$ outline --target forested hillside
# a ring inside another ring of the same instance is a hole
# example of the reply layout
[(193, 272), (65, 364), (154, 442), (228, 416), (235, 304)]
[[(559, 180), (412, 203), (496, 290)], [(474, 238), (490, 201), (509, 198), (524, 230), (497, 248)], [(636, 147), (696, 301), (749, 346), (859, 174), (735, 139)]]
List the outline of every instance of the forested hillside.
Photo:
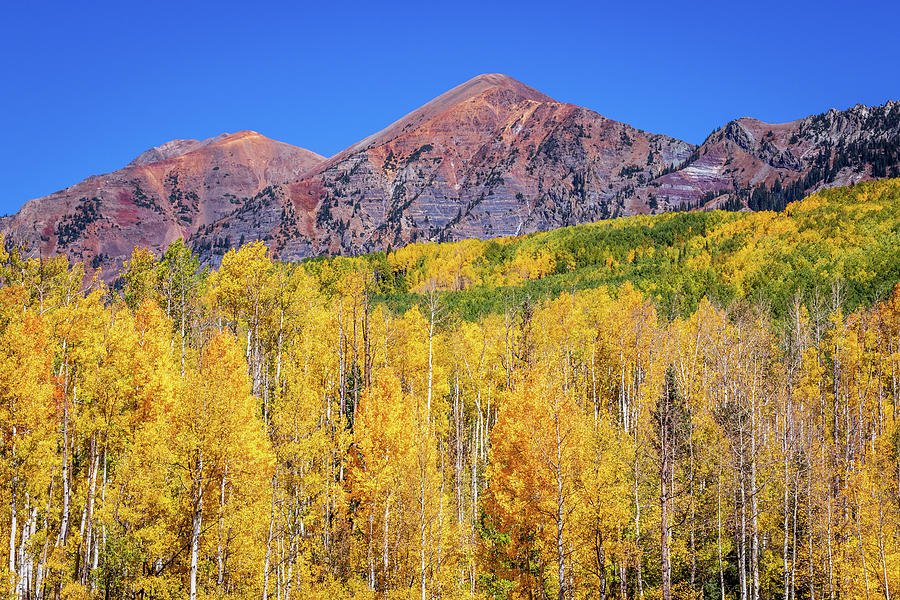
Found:
[[(375, 275), (369, 285), (381, 300), (406, 308), (428, 289), (447, 291), (443, 301), (467, 317), (504, 310), (510, 303), (599, 286), (617, 287), (628, 280), (668, 316), (691, 314), (704, 296), (723, 306), (738, 298), (766, 304), (778, 316), (783, 316), (798, 290), (806, 298), (827, 292), (833, 282), (841, 279), (847, 302), (853, 307), (871, 304), (889, 294), (900, 277), (900, 180), (888, 180), (823, 191), (788, 207), (785, 212), (683, 212), (621, 218), (518, 237), (439, 244), (411, 244), (388, 254), (373, 254), (359, 258)], [(344, 258), (308, 260), (306, 269), (322, 278), (316, 264), (346, 265)]]
[(13, 247), (0, 253), (0, 585), (13, 598), (529, 598), (732, 598), (736, 600), (899, 597), (900, 593), (900, 247), (900, 180), (887, 180), (817, 194), (779, 213), (699, 213), (627, 218), (518, 238), (411, 246), (386, 254), (278, 264), (259, 241), (226, 253), (219, 270), (208, 274), (181, 241), (159, 258), (137, 248), (123, 270), (120, 289), (85, 281), (85, 267), (62, 258), (26, 259)]

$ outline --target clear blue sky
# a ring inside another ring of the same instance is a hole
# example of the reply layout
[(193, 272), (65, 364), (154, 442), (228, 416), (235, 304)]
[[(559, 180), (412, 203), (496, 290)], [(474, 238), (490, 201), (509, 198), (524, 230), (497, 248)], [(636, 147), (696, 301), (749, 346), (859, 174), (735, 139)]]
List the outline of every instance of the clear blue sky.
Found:
[(88, 176), (119, 168), (145, 149), (173, 138), (198, 138), (247, 129), (330, 156), (459, 83), (482, 72), (504, 72), (557, 99), (579, 104), (641, 128), (698, 143), (715, 127), (744, 114), (775, 123), (857, 103), (876, 104), (900, 97), (900, 2), (886, 0), (853, 3), (829, 1), (679, 2), (530, 2), (299, 2), (7, 2), (0, 29), (0, 110), (6, 140), (0, 147), (0, 213), (14, 212), (25, 200), (59, 190)]

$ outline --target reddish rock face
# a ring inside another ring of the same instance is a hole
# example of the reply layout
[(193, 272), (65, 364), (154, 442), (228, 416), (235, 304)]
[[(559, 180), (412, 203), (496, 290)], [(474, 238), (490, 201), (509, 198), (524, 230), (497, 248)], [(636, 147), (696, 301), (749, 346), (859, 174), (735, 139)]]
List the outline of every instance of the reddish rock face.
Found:
[(860, 181), (900, 175), (900, 102), (893, 101), (878, 107), (856, 106), (844, 111), (831, 110), (826, 113), (783, 124), (771, 124), (747, 117), (732, 121), (712, 134), (678, 170), (655, 179), (635, 192), (646, 203), (652, 194), (663, 209), (721, 208), (780, 209), (785, 203), (822, 188), (849, 185)]
[(254, 132), (243, 131), (202, 141), (176, 140), (143, 153), (123, 169), (105, 175), (93, 176), (67, 189), (27, 202), (19, 212), (0, 225), (10, 239), (28, 244), (34, 254), (64, 253), (74, 260), (84, 260), (89, 267), (102, 268), (111, 276), (138, 244), (159, 252), (179, 236), (200, 245), (205, 241), (198, 233), (206, 226), (221, 220), (267, 189), (294, 180), (324, 159), (312, 152), (268, 139)]
[(229, 248), (254, 239), (264, 239), (277, 257), (290, 260), (326, 253), (356, 254), (414, 242), (513, 235), (631, 214), (704, 208), (780, 208), (785, 202), (821, 187), (843, 185), (865, 179), (900, 175), (900, 102), (873, 108), (860, 106), (777, 125), (741, 118), (714, 132), (700, 147), (662, 135), (647, 133), (575, 105), (558, 102), (504, 75), (487, 74), (468, 81), (330, 159), (247, 131), (204, 140), (174, 140), (145, 152), (120, 171), (93, 177), (52, 195), (27, 202), (16, 216), (0, 218), (0, 231), (46, 255), (57, 251), (113, 274), (137, 244), (158, 252), (182, 235), (204, 260), (215, 265)]
[[(695, 146), (661, 135), (649, 134), (574, 105), (561, 103), (502, 74), (478, 76), (441, 96), (397, 122), (316, 167), (302, 183), (316, 195), (305, 197), (304, 206), (315, 206), (315, 235), (310, 241), (314, 252), (359, 253), (420, 241), (513, 235), (638, 212), (630, 186), (636, 178), (648, 179), (688, 158)], [(287, 258), (299, 258), (287, 245), (282, 254)]]

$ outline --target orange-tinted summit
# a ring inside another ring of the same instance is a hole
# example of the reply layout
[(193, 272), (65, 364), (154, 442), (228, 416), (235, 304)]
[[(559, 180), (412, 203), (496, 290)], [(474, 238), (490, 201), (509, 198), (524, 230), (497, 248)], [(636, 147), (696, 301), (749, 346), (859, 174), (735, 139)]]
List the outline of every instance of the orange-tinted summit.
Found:
[(444, 93), (380, 131), (368, 137), (336, 156), (335, 159), (356, 152), (385, 144), (428, 123), (449, 113), (474, 110), (479, 106), (494, 106), (495, 102), (502, 104), (504, 99), (530, 100), (536, 102), (555, 102), (551, 98), (534, 89), (529, 87), (506, 75), (500, 74), (484, 74), (473, 78)]
[(241, 131), (204, 140), (173, 140), (142, 153), (123, 169), (89, 178), (73, 186), (47, 196), (29, 201), (4, 225), (3, 230), (13, 240), (28, 243), (34, 253), (64, 253), (95, 267), (118, 267), (137, 244), (158, 251), (180, 236), (196, 242), (204, 228), (285, 183), (296, 179), (325, 159), (314, 152), (272, 140), (252, 131)]

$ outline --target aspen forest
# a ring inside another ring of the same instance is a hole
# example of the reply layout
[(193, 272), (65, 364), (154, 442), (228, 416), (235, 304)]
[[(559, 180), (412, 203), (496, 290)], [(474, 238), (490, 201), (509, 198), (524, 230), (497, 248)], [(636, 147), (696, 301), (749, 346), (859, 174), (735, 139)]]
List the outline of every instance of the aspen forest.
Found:
[(269, 239), (229, 249), (215, 267), (202, 266), (188, 245), (176, 239), (161, 256), (137, 247), (111, 286), (81, 263), (36, 255), (7, 243), (0, 258), (0, 596), (11, 599), (447, 599), (558, 599), (900, 600), (900, 179), (816, 193), (778, 213), (698, 212), (632, 217), (503, 240), (417, 244), (375, 255), (281, 263), (271, 259)]

